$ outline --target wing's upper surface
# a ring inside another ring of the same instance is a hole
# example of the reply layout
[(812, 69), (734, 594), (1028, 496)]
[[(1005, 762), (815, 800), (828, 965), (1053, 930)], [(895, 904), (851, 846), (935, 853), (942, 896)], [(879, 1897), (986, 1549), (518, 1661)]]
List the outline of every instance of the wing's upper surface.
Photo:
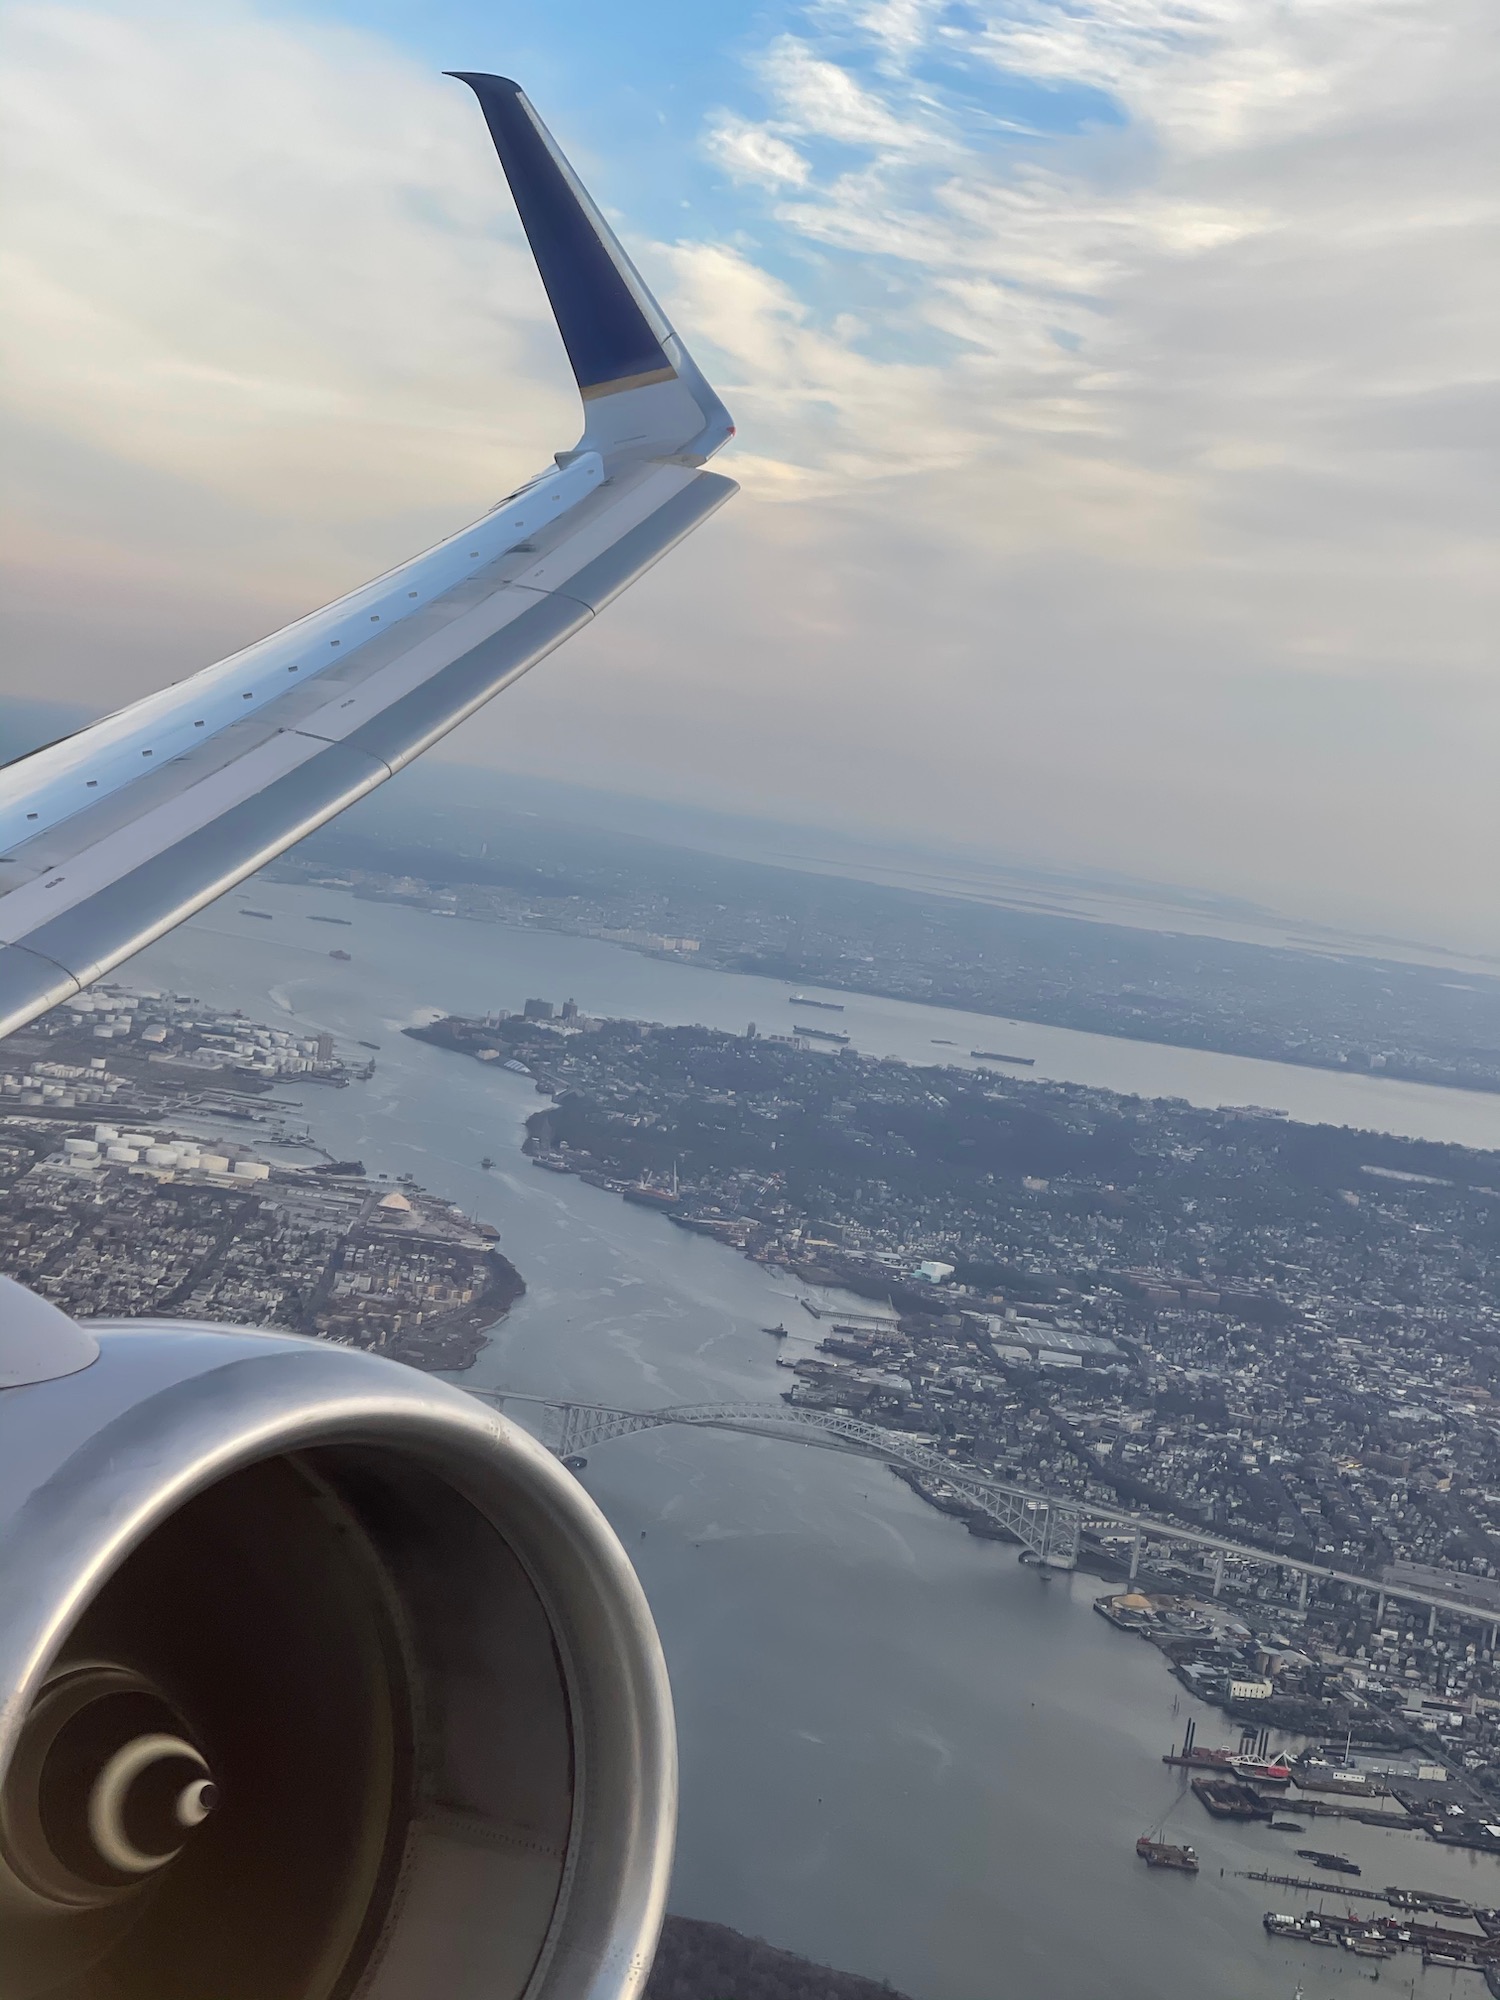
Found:
[(576, 631), (737, 489), (702, 464), (733, 433), (729, 418), (523, 94), (504, 78), (464, 75), (482, 104), (585, 401), (585, 431), (577, 447), (470, 527), (365, 587), (222, 662), (0, 770), (0, 1036), (85, 987), (384, 781)]

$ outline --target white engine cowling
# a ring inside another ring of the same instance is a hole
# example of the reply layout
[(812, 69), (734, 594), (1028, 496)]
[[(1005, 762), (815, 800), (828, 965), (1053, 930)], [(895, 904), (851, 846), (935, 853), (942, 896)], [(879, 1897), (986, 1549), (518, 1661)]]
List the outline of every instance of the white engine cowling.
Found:
[(75, 1326), (28, 1293), (0, 1280), (0, 2000), (633, 2000), (645, 1983), (664, 1907), (675, 1827), (676, 1757), (669, 1687), (656, 1631), (628, 1558), (592, 1501), (537, 1443), (460, 1391), (381, 1358), (288, 1336), (170, 1322)]

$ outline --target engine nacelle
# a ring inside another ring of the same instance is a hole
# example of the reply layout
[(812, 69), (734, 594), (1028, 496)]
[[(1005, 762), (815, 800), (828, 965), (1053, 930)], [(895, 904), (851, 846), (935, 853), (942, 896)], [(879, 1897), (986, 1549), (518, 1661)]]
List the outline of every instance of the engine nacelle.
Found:
[(289, 1336), (171, 1322), (42, 1326), (54, 1309), (0, 1280), (0, 2000), (616, 2000), (633, 2000), (645, 1983), (664, 1907), (675, 1827), (676, 1755), (668, 1681), (653, 1622), (629, 1561), (594, 1503), (533, 1439), (458, 1390), (382, 1358)]

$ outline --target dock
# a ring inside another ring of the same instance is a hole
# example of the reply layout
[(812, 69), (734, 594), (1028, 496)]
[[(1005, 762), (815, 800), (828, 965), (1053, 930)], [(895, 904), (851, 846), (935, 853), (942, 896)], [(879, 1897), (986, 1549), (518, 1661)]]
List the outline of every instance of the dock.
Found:
[(1382, 1902), (1409, 1915), (1420, 1912), (1454, 1920), (1475, 1922), (1490, 1938), (1500, 1937), (1500, 1910), (1470, 1904), (1441, 1893), (1404, 1889), (1391, 1884), (1380, 1890), (1357, 1886), (1326, 1877), (1308, 1878), (1256, 1870), (1237, 1871), (1240, 1878), (1340, 1899)]
[(1327, 1877), (1317, 1879), (1278, 1874), (1264, 1871), (1236, 1871), (1242, 1878), (1280, 1887), (1291, 1888), (1322, 1895), (1335, 1894), (1342, 1899), (1356, 1898), (1361, 1900), (1390, 1903), (1388, 1892), (1347, 1885), (1341, 1880), (1333, 1880)]
[(1500, 1941), (1484, 1935), (1454, 1931), (1402, 1917), (1360, 1917), (1321, 1910), (1299, 1919), (1268, 1911), (1262, 1922), (1269, 1935), (1337, 1944), (1362, 1956), (1393, 1957), (1399, 1949), (1419, 1950), (1424, 1965), (1473, 1969), (1488, 1974), (1500, 1964)]

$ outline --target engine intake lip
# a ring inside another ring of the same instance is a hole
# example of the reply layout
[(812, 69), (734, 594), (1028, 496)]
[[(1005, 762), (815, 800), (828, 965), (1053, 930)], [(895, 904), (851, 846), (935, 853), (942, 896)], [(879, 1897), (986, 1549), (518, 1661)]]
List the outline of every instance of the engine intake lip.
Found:
[[(421, 1469), (489, 1523), (526, 1575), (545, 1613), (565, 1689), (572, 1746), (572, 1804), (556, 1899), (535, 1964), (510, 1990), (531, 2000), (586, 2000), (638, 1994), (648, 1972), (668, 1889), (676, 1811), (676, 1754), (669, 1683), (654, 1626), (634, 1572), (608, 1524), (580, 1486), (528, 1435), (457, 1389), (377, 1357), (280, 1335), (170, 1323), (93, 1324), (101, 1358), (83, 1373), (0, 1398), (0, 1732), (0, 1785), (4, 1784), (28, 1717), (80, 1617), (110, 1579), (176, 1512), (232, 1475), (271, 1460), (347, 1450)], [(383, 1962), (400, 1960), (400, 1897), (359, 1990), (384, 2000)], [(392, 1973), (391, 1994), (406, 1990)]]

